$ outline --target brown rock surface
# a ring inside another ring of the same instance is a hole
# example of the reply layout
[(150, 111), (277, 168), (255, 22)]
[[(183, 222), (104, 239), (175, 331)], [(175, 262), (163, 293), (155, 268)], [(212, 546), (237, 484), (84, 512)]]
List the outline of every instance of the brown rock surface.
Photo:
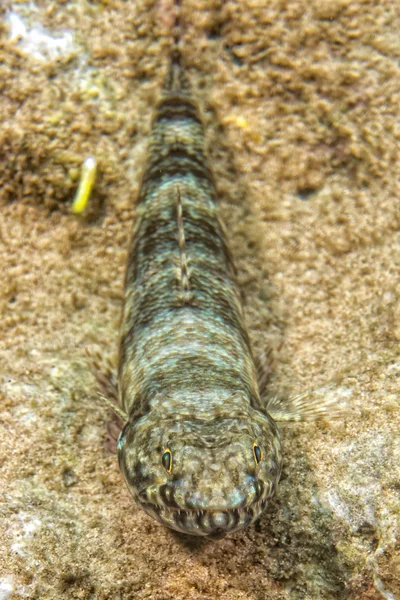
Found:
[[(9, 1), (0, 8), (0, 259), (1, 263), (0, 308), (1, 413), (0, 420), (0, 598), (187, 600), (386, 599), (400, 598), (399, 495), (400, 254), (400, 37), (400, 1), (356, 0), (184, 1), (185, 61), (205, 111), (209, 150), (221, 199), (221, 209), (238, 269), (255, 350), (276, 347), (271, 392), (284, 397), (310, 391), (310, 396), (347, 399), (351, 412), (345, 421), (283, 427), (284, 473), (277, 497), (255, 527), (217, 543), (182, 539), (146, 517), (132, 502), (120, 476), (116, 459), (105, 450), (107, 411), (97, 402), (95, 384), (86, 366), (85, 348), (97, 345), (106, 355), (115, 352), (127, 245), (151, 113), (168, 61), (171, 3), (115, 0), (96, 2), (37, 1), (35, 6)], [(69, 214), (81, 162), (90, 154), (97, 156), (100, 171), (87, 216), (81, 219)], [(19, 15), (26, 29), (17, 39), (11, 15)], [(44, 50), (44, 38), (51, 33), (58, 42)]]

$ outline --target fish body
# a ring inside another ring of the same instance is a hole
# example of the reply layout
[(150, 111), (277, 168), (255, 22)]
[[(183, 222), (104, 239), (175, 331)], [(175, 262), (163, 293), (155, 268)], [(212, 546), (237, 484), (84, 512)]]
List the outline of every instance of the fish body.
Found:
[(217, 198), (210, 167), (204, 152), (204, 134), (200, 112), (187, 84), (179, 52), (175, 52), (162, 94), (154, 114), (147, 159), (139, 195), (126, 272), (124, 305), (121, 327), (118, 381), (121, 406), (128, 419), (118, 441), (119, 464), (129, 489), (138, 503), (148, 514), (177, 531), (217, 539), (248, 526), (261, 515), (279, 480), (281, 465), (279, 432), (274, 421), (261, 403), (256, 370), (246, 329), (232, 259), (218, 214)]

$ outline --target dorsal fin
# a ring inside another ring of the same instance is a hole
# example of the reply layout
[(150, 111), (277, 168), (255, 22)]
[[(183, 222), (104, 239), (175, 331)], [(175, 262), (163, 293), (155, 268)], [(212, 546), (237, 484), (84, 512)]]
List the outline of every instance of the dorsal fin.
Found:
[(190, 288), (189, 281), (188, 266), (188, 262), (186, 252), (186, 244), (184, 230), (183, 213), (182, 200), (179, 186), (177, 186), (177, 211), (178, 239), (178, 243), (180, 259), (180, 275), (179, 280), (181, 288), (184, 293), (188, 292)]

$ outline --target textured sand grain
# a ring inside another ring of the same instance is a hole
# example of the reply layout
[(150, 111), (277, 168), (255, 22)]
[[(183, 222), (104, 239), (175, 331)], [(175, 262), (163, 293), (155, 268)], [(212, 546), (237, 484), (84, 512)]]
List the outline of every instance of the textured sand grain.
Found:
[[(65, 598), (184, 600), (389, 599), (400, 596), (399, 514), (398, 509), (400, 449), (399, 445), (400, 235), (400, 70), (400, 1), (212, 1), (184, 0), (185, 57), (191, 79), (204, 108), (209, 152), (221, 200), (221, 213), (229, 233), (255, 349), (275, 348), (276, 364), (270, 391), (285, 397), (309, 391), (311, 395), (347, 399), (352, 411), (345, 422), (284, 427), (285, 466), (279, 493), (264, 517), (251, 529), (215, 544), (180, 538), (154, 523), (132, 503), (118, 470), (116, 459), (105, 449), (107, 412), (95, 399), (96, 388), (85, 361), (85, 348), (98, 345), (106, 354), (115, 352), (127, 246), (151, 113), (168, 62), (170, 3), (112, 1), (93, 4), (59, 2), (39, 3), (36, 18), (51, 32), (74, 31), (75, 49), (68, 58), (43, 64), (29, 57), (16, 42), (9, 42), (5, 9), (0, 15), (0, 259), (2, 267), (0, 341), (1, 387), (0, 452), (0, 597), (59, 600)], [(81, 162), (89, 153), (97, 156), (99, 175), (88, 215), (79, 220), (68, 212)]]

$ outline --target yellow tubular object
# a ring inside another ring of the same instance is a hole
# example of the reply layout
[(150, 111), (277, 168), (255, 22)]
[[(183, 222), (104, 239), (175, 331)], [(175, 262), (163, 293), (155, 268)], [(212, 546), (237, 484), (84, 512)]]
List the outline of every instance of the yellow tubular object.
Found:
[(96, 159), (91, 156), (85, 159), (82, 165), (81, 171), (81, 175), (78, 188), (71, 208), (72, 213), (78, 215), (83, 213), (87, 204), (95, 181), (97, 165)]

